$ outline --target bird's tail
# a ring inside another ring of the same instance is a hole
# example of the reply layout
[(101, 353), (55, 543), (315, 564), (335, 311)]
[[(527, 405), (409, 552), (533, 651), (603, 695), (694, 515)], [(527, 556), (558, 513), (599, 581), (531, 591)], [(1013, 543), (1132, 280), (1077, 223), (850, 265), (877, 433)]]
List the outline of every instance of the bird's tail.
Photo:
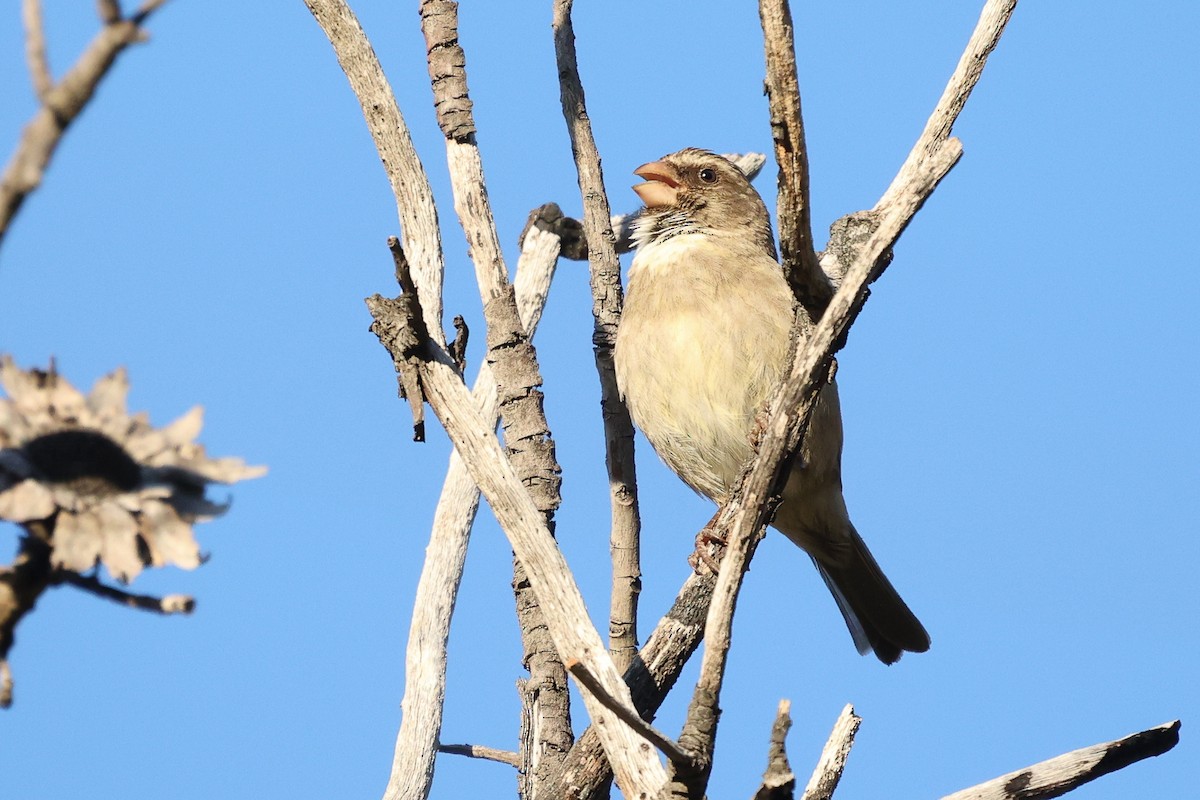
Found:
[(853, 526), (847, 520), (848, 534), (847, 546), (837, 548), (836, 557), (813, 557), (814, 563), (834, 597), (860, 653), (873, 652), (885, 665), (896, 662), (904, 651), (923, 652), (930, 647), (930, 638), (923, 626), (891, 584)]

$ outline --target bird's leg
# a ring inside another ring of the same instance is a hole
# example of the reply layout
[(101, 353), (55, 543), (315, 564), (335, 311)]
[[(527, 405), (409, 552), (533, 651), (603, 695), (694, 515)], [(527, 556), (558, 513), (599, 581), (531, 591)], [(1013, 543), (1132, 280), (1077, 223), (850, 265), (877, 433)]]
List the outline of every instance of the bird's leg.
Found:
[(714, 575), (719, 571), (719, 562), (724, 553), (727, 542), (726, 538), (718, 534), (714, 526), (719, 514), (719, 510), (705, 525), (696, 536), (695, 545), (695, 550), (688, 558), (688, 562), (695, 572), (701, 573), (701, 566)]

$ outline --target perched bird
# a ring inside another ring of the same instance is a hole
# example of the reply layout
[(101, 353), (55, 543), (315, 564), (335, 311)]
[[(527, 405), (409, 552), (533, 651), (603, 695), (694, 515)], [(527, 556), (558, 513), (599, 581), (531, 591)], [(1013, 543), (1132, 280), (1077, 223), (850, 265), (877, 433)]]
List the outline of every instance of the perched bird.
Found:
[[(627, 294), (615, 346), (616, 380), (634, 421), (666, 464), (696, 491), (720, 503), (733, 491), (739, 471), (752, 455), (751, 434), (755, 419), (789, 366), (793, 297), (777, 258), (768, 212), (758, 193), (735, 165), (710, 151), (688, 148), (639, 167), (634, 173), (646, 181), (633, 187), (646, 206), (635, 226), (636, 255), (629, 271)], [(809, 554), (833, 595), (861, 654), (872, 650), (883, 663), (895, 663), (904, 651), (923, 652), (931, 645), (927, 632), (886, 578), (849, 519), (841, 488), (842, 427), (837, 387), (831, 382), (820, 391), (803, 447), (790, 472), (773, 526)]]

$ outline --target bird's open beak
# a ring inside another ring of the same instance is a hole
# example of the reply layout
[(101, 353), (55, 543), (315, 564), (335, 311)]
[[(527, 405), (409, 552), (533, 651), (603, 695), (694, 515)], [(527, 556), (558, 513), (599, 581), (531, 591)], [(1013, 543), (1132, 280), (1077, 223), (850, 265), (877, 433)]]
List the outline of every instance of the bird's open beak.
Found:
[(663, 162), (651, 162), (641, 166), (633, 172), (636, 176), (646, 179), (645, 183), (637, 184), (633, 188), (648, 209), (670, 206), (676, 204), (680, 183), (680, 177), (677, 171), (671, 166)]

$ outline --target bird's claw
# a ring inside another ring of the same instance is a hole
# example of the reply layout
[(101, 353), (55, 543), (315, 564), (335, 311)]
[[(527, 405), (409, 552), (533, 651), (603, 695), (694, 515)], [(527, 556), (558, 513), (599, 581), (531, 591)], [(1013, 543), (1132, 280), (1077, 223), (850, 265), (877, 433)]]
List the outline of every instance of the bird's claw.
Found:
[(688, 558), (688, 563), (697, 574), (703, 574), (703, 570), (707, 570), (711, 574), (716, 575), (719, 570), (719, 563), (728, 541), (713, 530), (711, 521), (697, 534), (695, 551)]

